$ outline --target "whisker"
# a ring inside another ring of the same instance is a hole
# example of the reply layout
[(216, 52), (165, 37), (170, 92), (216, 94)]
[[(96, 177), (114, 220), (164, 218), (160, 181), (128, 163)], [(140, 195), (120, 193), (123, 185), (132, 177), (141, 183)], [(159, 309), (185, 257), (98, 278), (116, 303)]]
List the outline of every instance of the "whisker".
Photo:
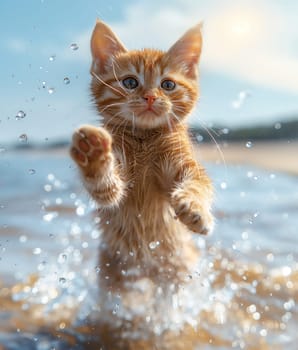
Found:
[(120, 102), (116, 103), (113, 103), (108, 105), (104, 108), (102, 110), (98, 110), (101, 112), (99, 113), (102, 113), (107, 109), (114, 106), (123, 105), (126, 103), (124, 102)]
[(168, 114), (166, 116), (167, 123), (170, 131), (173, 132), (173, 129), (171, 124), (170, 121)]
[[(203, 128), (203, 123), (208, 130), (213, 132), (214, 134), (214, 136), (215, 134), (218, 138), (220, 135), (216, 130), (211, 127), (207, 127), (209, 126), (202, 120), (199, 120), (199, 122)], [(206, 128), (205, 131), (207, 131)]]
[(103, 80), (93, 71), (91, 71), (91, 75), (93, 76), (100, 82), (111, 89), (118, 93), (124, 97), (126, 97), (126, 95), (124, 94), (116, 88), (112, 86), (109, 84), (108, 84)]
[(181, 121), (177, 115), (172, 111), (170, 113), (177, 121), (180, 125), (183, 125), (183, 121)]
[[(120, 115), (124, 112), (120, 111), (119, 112), (112, 116), (105, 124), (106, 127), (112, 122)], [(118, 122), (115, 126), (115, 129), (119, 124)], [(114, 129), (112, 129), (112, 131), (113, 133)]]
[(132, 113), (132, 132), (133, 136), (135, 132), (135, 115), (133, 111)]
[[(214, 143), (219, 154), (223, 162), (225, 169), (225, 171), (227, 171), (227, 167), (224, 155), (222, 151), (220, 146), (213, 135), (208, 129), (208, 128), (204, 126), (200, 121), (199, 123), (200, 123), (202, 128), (206, 131)], [(227, 178), (227, 173), (226, 176)]]
[(125, 92), (126, 92), (119, 80), (117, 76), (115, 71), (115, 67), (114, 65), (115, 61), (113, 60), (112, 59), (112, 64), (113, 74), (115, 78), (118, 83), (119, 87)]

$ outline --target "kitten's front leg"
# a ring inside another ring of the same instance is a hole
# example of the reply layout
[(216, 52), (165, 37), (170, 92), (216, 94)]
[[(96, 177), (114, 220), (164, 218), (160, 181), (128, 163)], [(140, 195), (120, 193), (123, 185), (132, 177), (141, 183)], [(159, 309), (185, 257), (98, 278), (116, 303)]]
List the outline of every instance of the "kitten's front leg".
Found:
[(109, 133), (104, 128), (84, 125), (74, 132), (72, 140), (72, 144), (70, 152), (73, 159), (79, 167), (86, 188), (90, 194), (96, 201), (99, 204), (103, 206), (113, 206), (119, 204), (124, 192), (124, 185), (119, 175), (119, 171), (115, 165), (115, 160), (112, 151), (112, 139)]
[(207, 176), (205, 174), (202, 179), (194, 178), (187, 178), (175, 186), (175, 188), (171, 194), (170, 200), (173, 208), (178, 219), (186, 225), (191, 231), (202, 234), (206, 234), (212, 231), (214, 224), (213, 217), (211, 213), (212, 190), (210, 182)]

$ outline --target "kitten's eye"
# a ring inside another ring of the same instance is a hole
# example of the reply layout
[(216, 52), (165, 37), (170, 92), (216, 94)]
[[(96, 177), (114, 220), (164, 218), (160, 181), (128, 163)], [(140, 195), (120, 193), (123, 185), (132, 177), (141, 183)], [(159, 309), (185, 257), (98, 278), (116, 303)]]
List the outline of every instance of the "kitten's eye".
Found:
[(170, 91), (175, 89), (176, 85), (174, 81), (170, 80), (165, 80), (161, 83), (161, 87), (165, 90)]
[(137, 88), (138, 84), (137, 78), (136, 80), (134, 77), (128, 77), (124, 79), (123, 78), (122, 82), (125, 88), (129, 89), (133, 89)]

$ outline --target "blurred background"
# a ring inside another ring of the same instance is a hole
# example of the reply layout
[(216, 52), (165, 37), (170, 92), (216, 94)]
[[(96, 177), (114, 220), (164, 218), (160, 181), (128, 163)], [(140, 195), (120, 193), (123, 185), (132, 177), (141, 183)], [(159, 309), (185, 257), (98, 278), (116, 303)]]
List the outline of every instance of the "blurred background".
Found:
[[(296, 350), (298, 315), (298, 220), (298, 26), (298, 2), (293, 0), (276, 1), (266, 0), (173, 0), (169, 2), (136, 0), (110, 1), (9, 0), (0, 2), (0, 49), (1, 55), (0, 78), (0, 348), (11, 350), (18, 349), (98, 349), (98, 333), (93, 348), (89, 337), (92, 327), (79, 328), (93, 312), (101, 317), (97, 304), (96, 276), (100, 268), (95, 258), (100, 234), (94, 214), (94, 205), (85, 194), (67, 150), (73, 130), (81, 123), (98, 124), (98, 117), (90, 101), (89, 84), (89, 70), (90, 64), (89, 39), (97, 17), (108, 23), (129, 49), (148, 47), (167, 49), (190, 27), (202, 20), (204, 43), (200, 69), (201, 96), (197, 108), (189, 119), (197, 156), (206, 166), (215, 187), (216, 195), (214, 208), (217, 224), (213, 235), (206, 238), (194, 237), (201, 251), (206, 274), (198, 281), (194, 275), (194, 301), (200, 300), (202, 306), (196, 319), (190, 314), (186, 321), (199, 327), (191, 342), (186, 334), (186, 349), (203, 349)], [(158, 339), (163, 325), (163, 316), (148, 315), (155, 321), (154, 326), (148, 320), (148, 329), (153, 329), (152, 340)], [(177, 314), (174, 322), (185, 320)]]
[(221, 1), (213, 0), (207, 2), (190, 0), (174, 0), (168, 3), (157, 1), (136, 1), (132, 0), (118, 1), (86, 1), (30, 0), (23, 2), (14, 0), (0, 2), (2, 36), (0, 40), (1, 60), (1, 105), (0, 144), (17, 143), (20, 135), (27, 134), (27, 142), (52, 142), (70, 137), (73, 128), (83, 122), (96, 122), (97, 117), (91, 105), (89, 95), (89, 71), (90, 63), (89, 40), (96, 18), (106, 21), (116, 32), (128, 48), (153, 47), (167, 49), (190, 27), (200, 21), (204, 23), (204, 45), (201, 63), (201, 96), (197, 111), (190, 118), (190, 125), (228, 128), (264, 125), (281, 133), (285, 122), (297, 120), (298, 106), (298, 32), (296, 23), (298, 10), (298, 3), (293, 0), (278, 1), (262, 0)]

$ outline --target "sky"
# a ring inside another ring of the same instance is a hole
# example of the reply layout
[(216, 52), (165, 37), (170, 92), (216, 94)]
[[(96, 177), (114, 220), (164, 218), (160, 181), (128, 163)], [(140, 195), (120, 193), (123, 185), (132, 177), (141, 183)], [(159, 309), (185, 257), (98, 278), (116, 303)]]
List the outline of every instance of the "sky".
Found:
[(97, 17), (109, 24), (129, 49), (152, 47), (166, 50), (190, 27), (202, 21), (204, 42), (200, 68), (200, 82), (201, 96), (196, 110), (188, 119), (190, 125), (207, 127), (218, 125), (227, 128), (258, 124), (274, 125), (295, 116), (298, 118), (298, 2), (294, 0), (176, 0), (167, 1), (157, 0), (75, 0), (12, 0), (0, 2), (0, 55), (0, 146), (8, 143), (23, 142), (53, 142), (59, 139), (70, 138), (73, 131), (80, 124), (98, 124), (98, 117), (91, 102), (89, 88), (90, 77), (89, 72), (91, 60), (89, 45), (90, 36)]

